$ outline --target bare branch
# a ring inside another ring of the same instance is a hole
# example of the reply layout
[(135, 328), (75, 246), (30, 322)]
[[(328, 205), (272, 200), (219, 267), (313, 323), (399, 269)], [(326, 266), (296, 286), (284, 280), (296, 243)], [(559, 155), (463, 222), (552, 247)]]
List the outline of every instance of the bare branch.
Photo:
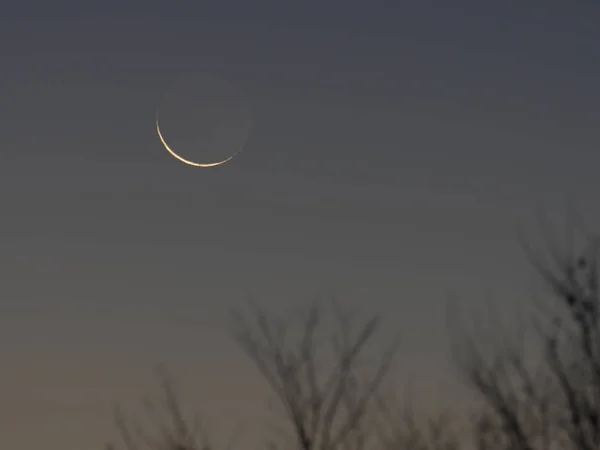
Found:
[(279, 318), (269, 317), (259, 308), (253, 307), (249, 318), (233, 312), (233, 337), (244, 352), (248, 355), (270, 386), (283, 406), (292, 427), (298, 447), (304, 450), (332, 450), (340, 448), (364, 448), (368, 439), (365, 427), (369, 407), (384, 378), (388, 374), (397, 346), (396, 342), (386, 349), (376, 366), (364, 368), (371, 376), (364, 375), (360, 363), (360, 358), (369, 342), (374, 338), (380, 324), (377, 317), (366, 320), (355, 333), (351, 332), (348, 320), (339, 310), (334, 310), (336, 329), (328, 341), (323, 341), (321, 330), (324, 326), (323, 309), (315, 303), (308, 308), (307, 312), (299, 321), (299, 336), (292, 336), (292, 328)]

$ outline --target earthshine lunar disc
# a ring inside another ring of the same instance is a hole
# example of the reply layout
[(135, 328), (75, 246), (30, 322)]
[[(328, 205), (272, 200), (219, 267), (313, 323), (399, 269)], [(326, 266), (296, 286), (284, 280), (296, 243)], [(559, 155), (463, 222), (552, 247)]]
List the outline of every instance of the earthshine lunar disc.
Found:
[(159, 138), (165, 148), (173, 157), (186, 164), (197, 167), (214, 167), (228, 162), (244, 148), (251, 126), (251, 114), (239, 90), (229, 83), (208, 74), (201, 73), (184, 76), (171, 86), (162, 99), (156, 114), (156, 130)]

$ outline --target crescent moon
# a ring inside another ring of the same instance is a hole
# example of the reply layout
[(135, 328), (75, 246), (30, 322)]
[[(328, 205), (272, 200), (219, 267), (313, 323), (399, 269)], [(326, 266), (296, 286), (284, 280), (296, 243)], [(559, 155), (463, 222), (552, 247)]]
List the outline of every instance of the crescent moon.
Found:
[(179, 155), (170, 148), (163, 136), (160, 130), (159, 122), (158, 117), (158, 113), (157, 111), (156, 122), (156, 129), (160, 140), (167, 151), (174, 157), (180, 161), (190, 166), (206, 168), (211, 167), (215, 167), (224, 164), (232, 159), (236, 155), (238, 154), (241, 149), (236, 152), (232, 155), (225, 159), (217, 162), (211, 163), (198, 163), (184, 158)]

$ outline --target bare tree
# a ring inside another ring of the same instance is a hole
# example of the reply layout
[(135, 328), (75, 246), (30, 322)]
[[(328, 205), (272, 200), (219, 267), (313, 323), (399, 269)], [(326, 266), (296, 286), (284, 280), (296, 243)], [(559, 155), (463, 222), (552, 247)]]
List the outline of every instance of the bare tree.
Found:
[[(250, 358), (268, 383), (292, 429), (292, 442), (287, 444), (285, 448), (298, 448), (302, 450), (335, 450), (340, 448), (354, 450), (365, 448), (373, 437), (374, 401), (380, 387), (390, 369), (397, 346), (397, 340), (388, 346), (375, 362), (367, 361), (367, 344), (373, 340), (380, 324), (378, 317), (372, 317), (362, 322), (356, 332), (352, 332), (350, 318), (334, 306), (334, 325), (332, 330), (324, 320), (323, 308), (314, 303), (305, 314), (295, 316), (299, 330), (294, 337), (294, 322), (266, 315), (264, 311), (254, 305), (249, 315), (233, 313), (233, 335), (237, 343)], [(323, 327), (332, 333), (323, 333)]]
[[(481, 449), (571, 449), (590, 450), (600, 448), (600, 335), (598, 277), (599, 241), (582, 227), (569, 226), (567, 244), (559, 248), (550, 237), (546, 228), (541, 225), (542, 235), (548, 255), (544, 257), (525, 245), (527, 256), (549, 289), (549, 295), (553, 301), (538, 304), (533, 318), (520, 333), (506, 331), (505, 338), (496, 348), (481, 348), (479, 337), (469, 336), (455, 341), (455, 355), (461, 372), (483, 402), (483, 406), (474, 416), (475, 445)], [(581, 246), (574, 245), (576, 236), (584, 239)]]
[[(119, 445), (112, 443), (107, 446), (107, 450), (209, 450), (213, 448), (205, 431), (197, 415), (187, 418), (182, 409), (181, 398), (175, 387), (174, 383), (165, 368), (161, 366), (157, 371), (160, 389), (159, 397), (145, 399), (144, 405), (148, 418), (153, 422), (145, 426), (127, 417), (121, 408), (117, 407), (115, 411), (115, 422), (120, 441)], [(230, 450), (233, 440), (226, 448)]]
[(378, 420), (374, 425), (377, 438), (377, 448), (384, 450), (457, 450), (461, 448), (461, 436), (457, 433), (456, 424), (451, 411), (444, 411), (435, 417), (428, 413), (424, 418), (415, 410), (412, 392), (406, 388), (401, 399), (397, 399), (392, 393), (377, 397)]
[[(389, 376), (399, 340), (394, 339), (382, 352), (375, 339), (381, 322), (377, 316), (364, 318), (355, 324), (352, 317), (333, 304), (332, 316), (326, 316), (323, 308), (315, 303), (306, 309), (303, 314), (294, 314), (291, 321), (266, 313), (255, 306), (245, 315), (233, 312), (233, 337), (261, 372), (275, 398), (280, 421), (287, 429), (287, 437), (271, 433), (265, 447), (271, 450), (278, 448), (308, 450), (362, 450), (368, 448), (387, 450), (455, 450), (459, 448), (457, 436), (451, 431), (448, 414), (421, 423), (417, 421), (411, 403), (400, 401), (387, 390), (396, 381)], [(197, 417), (189, 418), (183, 413), (180, 395), (167, 371), (161, 366), (158, 372), (160, 395), (144, 401), (145, 412), (152, 421), (145, 426), (125, 415), (120, 408), (115, 409), (115, 417), (120, 445), (109, 444), (106, 450), (209, 450), (213, 447)], [(229, 450), (235, 441), (231, 440), (225, 448)]]

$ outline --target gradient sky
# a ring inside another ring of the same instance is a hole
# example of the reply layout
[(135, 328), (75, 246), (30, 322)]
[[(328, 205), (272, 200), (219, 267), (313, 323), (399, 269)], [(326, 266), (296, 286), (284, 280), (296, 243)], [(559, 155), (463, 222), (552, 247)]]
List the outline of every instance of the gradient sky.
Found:
[[(403, 367), (433, 386), (446, 377), (443, 318), (445, 294), (451, 288), (475, 306), (491, 291), (512, 304), (526, 296), (532, 279), (515, 238), (514, 226), (530, 224), (537, 206), (560, 215), (566, 195), (574, 196), (587, 219), (597, 224), (596, 200), (599, 192), (600, 8), (596, 2), (549, 1), (523, 7), (523, 2), (435, 1), (386, 8), (357, 2), (256, 2), (236, 0), (209, 7), (203, 2), (83, 2), (38, 0), (4, 7), (0, 19), (0, 204), (2, 208), (1, 301), (0, 448), (97, 449), (112, 436), (109, 408), (118, 401), (132, 406), (151, 385), (151, 366), (163, 360), (198, 398), (198, 409), (211, 417), (207, 425), (227, 430), (263, 405), (257, 376), (225, 335), (226, 308), (243, 305), (250, 293), (274, 310), (283, 310), (331, 289), (345, 305), (384, 313), (390, 325), (402, 333)], [(160, 97), (176, 78), (194, 71), (207, 71), (237, 84), (245, 93), (255, 121), (245, 150), (230, 163), (215, 169), (195, 169), (179, 163), (164, 150), (155, 134), (154, 117)]]

